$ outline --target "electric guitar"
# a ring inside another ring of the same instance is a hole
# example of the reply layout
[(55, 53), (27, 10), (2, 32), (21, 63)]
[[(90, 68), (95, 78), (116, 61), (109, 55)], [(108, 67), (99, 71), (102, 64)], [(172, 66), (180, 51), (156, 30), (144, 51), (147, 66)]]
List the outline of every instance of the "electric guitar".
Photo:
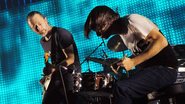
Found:
[(45, 67), (43, 68), (43, 72), (44, 74), (42, 78), (40, 80), (40, 84), (42, 85), (43, 91), (42, 95), (44, 96), (46, 91), (47, 91), (49, 85), (51, 80), (52, 75), (55, 70), (55, 69), (48, 61), (50, 54), (51, 53), (45, 53), (44, 55), (45, 63)]
[[(55, 67), (48, 62), (48, 59), (50, 55), (49, 53), (45, 53), (44, 57), (45, 61), (45, 66), (43, 70), (44, 75), (43, 76), (40, 80), (41, 86), (42, 84), (43, 92), (43, 98), (45, 94), (45, 93), (47, 90), (51, 80), (52, 76), (52, 74), (56, 71)], [(81, 73), (77, 72), (76, 73), (74, 69), (72, 73), (73, 81), (73, 86), (74, 84), (73, 89), (74, 87), (73, 92), (79, 92), (81, 88), (81, 83), (82, 79), (81, 77)], [(62, 67), (63, 70), (68, 70), (68, 68), (64, 66), (59, 66)], [(61, 65), (59, 64), (55, 66)]]
[[(121, 59), (115, 58), (104, 59), (93, 57), (88, 57), (87, 59), (91, 61), (93, 61), (97, 63), (99, 63), (103, 65), (107, 66), (105, 70), (106, 71), (107, 70), (111, 70), (107, 72), (113, 73), (111, 74), (118, 80), (126, 78), (124, 77), (129, 77), (128, 73), (124, 68), (117, 65), (117, 63), (121, 61)], [(123, 75), (123, 71), (124, 69), (126, 73), (124, 74)]]

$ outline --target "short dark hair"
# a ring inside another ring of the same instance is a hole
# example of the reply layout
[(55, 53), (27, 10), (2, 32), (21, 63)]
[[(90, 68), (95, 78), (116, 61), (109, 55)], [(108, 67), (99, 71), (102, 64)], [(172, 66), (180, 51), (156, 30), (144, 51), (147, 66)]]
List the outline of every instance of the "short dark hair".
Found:
[(97, 31), (96, 32), (98, 36), (100, 35), (104, 35), (97, 30), (101, 29), (104, 26), (108, 27), (105, 29), (109, 29), (108, 28), (112, 22), (120, 17), (118, 13), (114, 11), (110, 8), (106, 6), (97, 6), (93, 9), (92, 9), (87, 18), (84, 26), (84, 36), (85, 34), (86, 38), (89, 38), (89, 34), (91, 30)]
[(28, 13), (27, 17), (27, 21), (30, 17), (32, 17), (36, 14), (38, 14), (44, 18), (46, 17), (41, 13), (37, 11), (30, 11), (32, 12)]

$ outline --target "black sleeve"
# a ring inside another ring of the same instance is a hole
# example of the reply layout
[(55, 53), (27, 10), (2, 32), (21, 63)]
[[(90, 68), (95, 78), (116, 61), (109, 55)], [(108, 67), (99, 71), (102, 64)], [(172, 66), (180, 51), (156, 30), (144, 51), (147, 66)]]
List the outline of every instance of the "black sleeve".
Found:
[(62, 47), (62, 49), (64, 49), (68, 47), (72, 44), (73, 44), (73, 38), (70, 32), (65, 29), (61, 28), (59, 28), (58, 31), (59, 39), (59, 43)]

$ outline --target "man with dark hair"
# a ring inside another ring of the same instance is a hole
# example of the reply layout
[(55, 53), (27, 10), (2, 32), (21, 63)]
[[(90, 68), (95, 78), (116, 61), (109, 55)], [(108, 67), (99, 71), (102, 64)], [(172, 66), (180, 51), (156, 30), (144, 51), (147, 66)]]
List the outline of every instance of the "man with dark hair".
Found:
[(168, 86), (174, 83), (176, 79), (177, 75), (177, 60), (173, 52), (171, 47), (157, 26), (151, 21), (147, 18), (141, 15), (137, 14), (132, 14), (122, 17), (120, 17), (118, 13), (115, 12), (110, 8), (106, 6), (97, 6), (90, 12), (85, 23), (84, 30), (85, 36), (88, 38), (91, 30), (95, 31), (101, 38), (107, 38), (112, 35), (119, 35), (128, 49), (130, 49), (134, 57), (130, 58), (126, 56), (122, 58), (121, 62), (117, 63), (118, 66), (124, 67), (124, 69), (128, 71), (135, 67), (139, 70), (137, 73), (127, 79), (117, 81), (115, 84), (113, 93), (114, 97), (115, 104), (132, 104), (134, 99), (142, 98), (151, 92)]
[[(43, 104), (74, 104), (75, 100), (74, 93), (74, 80), (72, 76), (72, 72), (76, 72), (80, 73), (81, 71), (77, 48), (74, 40), (70, 32), (63, 28), (55, 27), (50, 26), (47, 21), (46, 17), (39, 12), (35, 11), (33, 11), (29, 13), (27, 17), (27, 21), (31, 29), (35, 32), (42, 36), (40, 42), (45, 52), (45, 56), (47, 63), (47, 68), (44, 68), (44, 74), (49, 75), (51, 76), (51, 80), (49, 86), (48, 86), (43, 98)], [(46, 57), (51, 57), (51, 66), (48, 62), (48, 58)]]

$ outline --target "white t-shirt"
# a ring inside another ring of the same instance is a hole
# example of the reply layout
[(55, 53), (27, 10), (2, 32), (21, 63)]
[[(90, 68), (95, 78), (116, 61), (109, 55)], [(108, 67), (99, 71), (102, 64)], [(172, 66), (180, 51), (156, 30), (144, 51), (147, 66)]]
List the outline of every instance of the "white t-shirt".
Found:
[(128, 21), (129, 23), (127, 27), (128, 27), (128, 30), (127, 34), (124, 34), (120, 35), (123, 41), (128, 48), (129, 49), (131, 50), (134, 55), (138, 55), (139, 54), (147, 49), (147, 46), (150, 44), (144, 40), (149, 33), (150, 33), (152, 29), (156, 28), (158, 30), (160, 29), (151, 21), (147, 18), (138, 14), (132, 14), (128, 16)]

